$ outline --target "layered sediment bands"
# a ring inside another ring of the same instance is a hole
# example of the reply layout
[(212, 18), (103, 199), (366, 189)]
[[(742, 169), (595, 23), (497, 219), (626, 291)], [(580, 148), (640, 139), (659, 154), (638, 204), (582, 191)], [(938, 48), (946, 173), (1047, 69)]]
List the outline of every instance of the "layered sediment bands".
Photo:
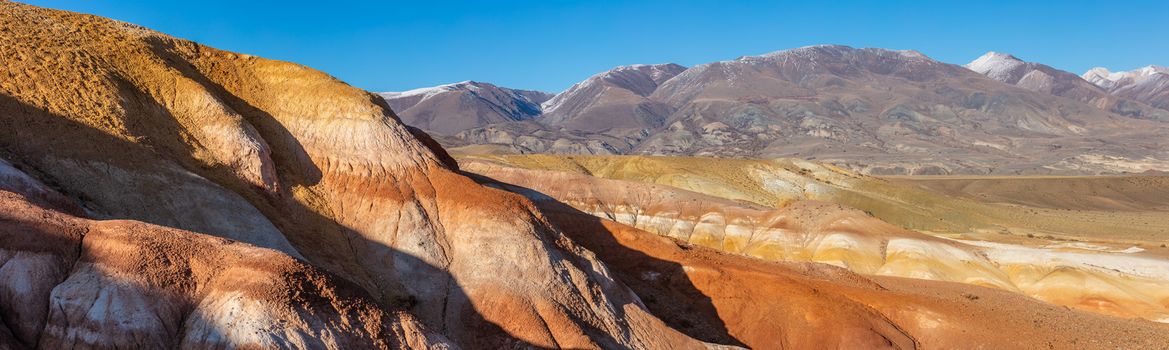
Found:
[(0, 146), (9, 160), (23, 165), (73, 198), (84, 198), (83, 206), (95, 216), (105, 218), (129, 218), (218, 235), (298, 254), (274, 225), (242, 197), (214, 182), (223, 180), (233, 187), (272, 191), (278, 187), (269, 147), (252, 126), (200, 82), (181, 73), (190, 64), (158, 53), (169, 38), (142, 28), (105, 19), (5, 2), (0, 7), (4, 14), (0, 19), (0, 54), (5, 58), (0, 88)]
[(1, 332), (13, 335), (3, 343), (16, 348), (227, 348), (246, 347), (269, 348), (442, 348), (446, 342), (405, 312), (380, 309), (364, 291), (278, 251), (199, 234), (132, 221), (91, 221), (33, 205), (14, 193), (0, 190), (0, 306)]
[[(1128, 241), (1132, 244), (1160, 245), (1169, 233), (1169, 217), (1161, 207), (1158, 194), (1169, 193), (1169, 182), (1163, 176), (1071, 177), (978, 177), (941, 179), (929, 177), (895, 178), (891, 179), (857, 174), (829, 165), (805, 160), (789, 159), (762, 160), (689, 157), (516, 155), (512, 156), (462, 155), (465, 162), (480, 160), (521, 168), (562, 171), (602, 178), (663, 185), (717, 197), (777, 208), (797, 200), (812, 200), (836, 203), (863, 210), (887, 222), (916, 231), (961, 234), (980, 232), (996, 235), (1005, 232), (1020, 236), (1028, 234), (1090, 240), (1097, 239)], [(993, 185), (997, 191), (985, 191)]]
[(1163, 321), (1169, 316), (1169, 276), (1164, 273), (1169, 267), (1169, 260), (1120, 251), (1086, 251), (1073, 245), (1031, 247), (1015, 244), (943, 239), (891, 225), (861, 211), (839, 205), (812, 201), (798, 201), (777, 209), (695, 193), (668, 186), (604, 179), (564, 172), (519, 169), (483, 161), (467, 161), (464, 169), (524, 188), (516, 190), (537, 200), (559, 201), (597, 217), (609, 219), (650, 232), (726, 252), (775, 261), (808, 261), (835, 265), (861, 274), (904, 277), (985, 286), (1026, 295), (1055, 304), (1111, 315)]
[(866, 277), (832, 266), (810, 263), (777, 263), (731, 255), (598, 218), (553, 201), (541, 201), (540, 206), (570, 237), (597, 254), (617, 278), (629, 285), (655, 314), (679, 329), (704, 340), (730, 339), (754, 349), (842, 348), (847, 349), (1059, 348), (1099, 349), (1124, 348), (1158, 348), (1169, 339), (1167, 326), (1146, 321), (1120, 319), (1048, 305), (1012, 292), (954, 283), (886, 277)]
[(0, 157), (0, 191), (5, 191), (21, 195), (23, 199), (41, 207), (50, 208), (79, 216), (83, 211), (72, 200), (48, 187), (36, 179), (15, 168), (12, 164)]
[[(456, 344), (473, 349), (523, 346), (575, 348), (697, 348), (705, 345), (674, 330), (651, 315), (628, 288), (613, 279), (594, 256), (568, 239), (522, 196), (486, 188), (454, 172), (456, 165), (437, 145), (401, 124), (380, 98), (304, 66), (221, 51), (113, 20), (0, 2), (0, 55), (6, 58), (0, 89), (0, 147), (4, 157), (81, 205), (90, 216), (102, 219), (131, 219), (227, 238), (287, 253), (353, 283), (384, 309), (403, 308)], [(242, 283), (235, 269), (213, 285), (184, 285), (201, 268), (214, 269), (213, 259), (237, 261), (248, 269), (259, 269), (276, 257), (242, 252), (230, 257), (203, 257), (209, 251), (179, 240), (141, 249), (125, 242), (173, 232), (104, 225), (85, 239), (84, 249), (124, 258), (172, 244), (195, 251), (187, 255), (156, 257), (161, 260), (207, 262), (188, 271), (121, 260), (97, 261), (84, 253), (74, 269), (85, 269), (83, 275), (69, 275), (56, 290), (67, 293), (62, 313), (48, 315), (50, 326), (60, 319), (64, 331), (45, 331), (67, 341), (86, 337), (67, 328), (77, 326), (99, 334), (139, 331), (150, 336), (127, 338), (126, 347), (168, 338), (157, 333), (178, 334), (180, 325), (166, 318), (200, 307), (195, 319), (223, 319), (226, 307), (254, 308), (254, 303), (233, 295), (189, 303), (179, 297), (221, 283), (247, 288), (264, 280)], [(141, 323), (120, 324), (107, 317), (80, 327), (73, 303), (107, 300), (107, 295), (135, 298), (126, 319)], [(254, 343), (280, 342), (294, 348), (307, 338), (339, 339), (359, 322), (306, 320), (305, 327), (318, 333), (284, 332)], [(176, 285), (119, 275), (128, 264), (179, 279)], [(248, 314), (240, 328), (281, 321), (286, 310)], [(194, 342), (215, 338), (230, 325), (220, 324), (189, 330)], [(95, 285), (99, 295), (72, 287), (79, 277)], [(180, 298), (163, 306), (141, 304), (152, 298)], [(137, 311), (165, 316), (158, 322), (138, 318)], [(314, 317), (349, 317), (332, 309)], [(107, 229), (121, 234), (102, 241)], [(25, 324), (5, 317), (7, 324)]]

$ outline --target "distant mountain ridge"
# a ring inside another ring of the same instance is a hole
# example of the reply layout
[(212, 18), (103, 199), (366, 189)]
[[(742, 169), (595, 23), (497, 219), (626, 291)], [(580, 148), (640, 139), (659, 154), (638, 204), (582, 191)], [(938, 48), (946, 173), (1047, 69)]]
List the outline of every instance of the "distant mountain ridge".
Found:
[(539, 115), (471, 126), (461, 124), (458, 132), (441, 132), (434, 127), (442, 122), (416, 126), (450, 136), (442, 140), (450, 148), (472, 152), (679, 155), (755, 158), (790, 157), (816, 159), (871, 174), (1104, 173), (1169, 169), (1169, 155), (1159, 134), (1169, 130), (1169, 112), (1143, 96), (1156, 94), (1133, 78), (1122, 79), (1129, 88), (1108, 90), (1087, 79), (1037, 63), (1023, 61), (1011, 55), (991, 52), (965, 66), (939, 62), (917, 51), (818, 45), (685, 67), (673, 64), (624, 66), (594, 75), (543, 103)]
[[(540, 122), (549, 125), (562, 126), (569, 129), (591, 132), (597, 132), (609, 130), (632, 130), (659, 127), (664, 119), (672, 112), (669, 107), (648, 97), (661, 85), (687, 68), (673, 63), (667, 64), (621, 66), (595, 75), (573, 86), (543, 104), (545, 115)], [(611, 115), (627, 115), (631, 118), (614, 119)]]
[(1132, 117), (1154, 117), (1165, 114), (1156, 111), (1150, 113), (1144, 103), (1113, 95), (1104, 89), (1076, 74), (1056, 69), (1039, 63), (1027, 62), (1009, 54), (994, 52), (989, 52), (964, 66), (967, 68), (996, 80), (1034, 91), (1046, 93), (1081, 101), (1111, 112)]
[(1111, 72), (1107, 68), (1096, 67), (1081, 75), (1084, 79), (1095, 84), (1113, 95), (1143, 102), (1155, 107), (1169, 110), (1169, 67), (1151, 65), (1131, 71)]
[(540, 104), (550, 99), (554, 95), (544, 92), (503, 88), (488, 83), (466, 81), (457, 83), (400, 92), (387, 92), (379, 93), (406, 124), (445, 134), (494, 123), (532, 119), (541, 114)]

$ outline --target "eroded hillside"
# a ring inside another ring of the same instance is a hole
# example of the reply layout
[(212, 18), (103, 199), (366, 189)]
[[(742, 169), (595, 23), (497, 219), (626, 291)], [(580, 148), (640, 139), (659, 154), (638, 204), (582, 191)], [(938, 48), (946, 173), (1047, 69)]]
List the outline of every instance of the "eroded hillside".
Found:
[[(596, 258), (567, 239), (522, 197), (480, 186), (453, 172), (454, 165), (432, 141), (401, 124), (380, 98), (304, 66), (217, 50), (132, 25), (102, 18), (5, 2), (0, 5), (0, 56), (5, 57), (0, 89), (0, 146), (7, 161), (62, 193), (96, 219), (129, 219), (217, 236), (279, 251), (334, 274), (367, 293), (379, 308), (405, 310), (459, 346), (475, 348), (525, 344), (544, 347), (613, 348), (701, 347), (699, 343), (669, 328), (645, 311), (626, 287), (611, 279)], [(87, 324), (85, 333), (71, 336), (76, 346), (110, 347), (121, 343), (126, 329), (106, 321), (105, 309), (138, 309), (151, 302), (151, 288), (115, 293), (88, 304), (48, 278), (46, 288), (79, 309), (70, 312), (70, 324)], [(62, 269), (60, 278), (82, 278), (86, 272), (121, 285), (138, 279), (133, 273), (166, 273), (147, 266), (123, 274), (111, 269), (84, 270), (81, 265)], [(137, 345), (163, 348), (177, 337), (197, 334), (176, 325), (142, 330)], [(43, 328), (46, 321), (11, 311), (19, 301), (5, 298), (3, 318), (10, 327)], [(251, 312), (242, 305), (226, 304), (218, 315), (238, 315), (266, 323), (279, 322), (277, 317)], [(213, 338), (213, 343), (239, 347), (253, 342), (244, 333)], [(193, 310), (160, 305), (179, 319), (194, 317)], [(340, 324), (313, 324), (316, 332), (344, 332)], [(214, 315), (208, 315), (211, 326), (230, 327)], [(132, 254), (110, 246), (111, 254)]]
[[(0, 348), (570, 348), (574, 349), (831, 348), (1079, 347), (1083, 348), (1148, 347), (1169, 342), (1162, 324), (1118, 319), (1048, 305), (1008, 292), (939, 281), (918, 281), (866, 276), (825, 264), (783, 264), (723, 252), (646, 231), (639, 218), (629, 225), (599, 218), (549, 198), (465, 172), (429, 135), (403, 125), (383, 99), (304, 66), (213, 49), (137, 26), (97, 17), (0, 1), (0, 229)], [(887, 225), (889, 237), (901, 235), (946, 246), (967, 247)], [(717, 199), (746, 213), (767, 212), (765, 206)], [(860, 266), (872, 252), (839, 253), (841, 260)], [(817, 215), (857, 219), (856, 211), (820, 210)], [(623, 223), (628, 218), (626, 208), (606, 212)], [(811, 216), (791, 223), (821, 225)], [(683, 193), (662, 187), (663, 196)]]
[[(1169, 250), (1160, 246), (1166, 217), (1164, 212), (1107, 210), (1083, 211), (995, 204), (954, 197), (802, 161), (749, 161), (693, 158), (643, 157), (565, 157), (538, 155), (534, 156), (463, 156), (463, 165), (466, 170), (525, 188), (535, 198), (554, 198), (582, 211), (693, 244), (772, 261), (810, 261), (837, 265), (858, 273), (966, 283), (1015, 292), (1056, 304), (1113, 315), (1161, 321), (1169, 319), (1168, 289)], [(1156, 196), (1137, 197), (1121, 195), (1140, 193), (1133, 187), (1113, 186), (1126, 178), (1100, 178), (1101, 188), (1113, 188), (1114, 206), (1129, 198), (1127, 207), (1144, 206)], [(1098, 232), (1108, 224), (1094, 219), (1108, 213), (1141, 220), (1132, 222), (1111, 221), (1119, 227), (1132, 228), (1134, 232)], [(909, 226), (932, 228), (937, 235), (927, 235), (880, 221), (887, 216)], [(1155, 185), (1143, 191), (1156, 190), (1161, 178), (1128, 178), (1129, 183)], [(1032, 189), (1031, 197), (1040, 200), (1053, 196)], [(1053, 182), (1094, 181), (1090, 178), (1068, 178)], [(820, 201), (851, 204), (866, 211)]]

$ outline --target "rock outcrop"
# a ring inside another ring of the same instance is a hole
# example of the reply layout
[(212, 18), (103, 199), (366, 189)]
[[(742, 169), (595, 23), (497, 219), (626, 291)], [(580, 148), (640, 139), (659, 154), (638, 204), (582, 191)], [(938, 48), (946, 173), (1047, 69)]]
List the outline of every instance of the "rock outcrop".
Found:
[(258, 348), (371, 348), (394, 349), (446, 348), (452, 345), (406, 312), (379, 307), (364, 290), (287, 254), (221, 238), (133, 221), (93, 221), (69, 215), (57, 208), (34, 205), (25, 194), (0, 190), (0, 289), (0, 335), (0, 345), (10, 348)]
[[(1165, 326), (1138, 320), (1125, 320), (1048, 305), (1013, 292), (953, 283), (884, 277), (866, 277), (830, 265), (769, 262), (720, 252), (673, 237), (665, 237), (595, 216), (573, 207), (589, 208), (588, 204), (568, 206), (550, 197), (588, 199), (625, 191), (626, 201), (609, 208), (625, 207), (609, 213), (622, 222), (635, 217), (638, 186), (595, 186), (602, 182), (574, 177), (548, 176), (547, 172), (517, 172), (472, 165), (487, 176), (479, 181), (528, 195), (575, 240), (592, 251), (609, 266), (616, 277), (631, 287), (646, 303), (650, 310), (674, 327), (700, 339), (725, 344), (741, 344), (751, 348), (863, 348), (867, 349), (954, 348), (1073, 348), (1156, 347), (1166, 339)], [(870, 221), (848, 221), (857, 217), (843, 218), (840, 212), (820, 207), (804, 213), (814, 217), (787, 220), (791, 226), (829, 222), (839, 230), (854, 230), (857, 235), (882, 234), (869, 231)], [(691, 226), (707, 226), (705, 230), (718, 230), (719, 218), (707, 217)], [(640, 227), (657, 227), (646, 211), (645, 221), (633, 219)], [(661, 204), (684, 202), (689, 198), (674, 196)], [(946, 272), (961, 272), (964, 262), (959, 262)], [(893, 230), (892, 235), (863, 238), (880, 240), (904, 231)], [(836, 253), (847, 251), (848, 247), (835, 247)], [(929, 252), (916, 258), (929, 260)], [(664, 196), (680, 194), (667, 191)]]
[[(286, 300), (292, 309), (256, 309), (234, 295), (267, 283), (321, 289), (304, 284), (326, 271), (368, 296), (373, 307), (407, 312), (460, 347), (483, 348), (522, 346), (581, 348), (690, 348), (703, 346), (654, 318), (625, 286), (611, 278), (603, 264), (565, 236), (522, 196), (480, 186), (455, 172), (453, 163), (431, 139), (420, 139), (398, 120), (381, 98), (300, 65), (222, 51), (114, 20), (5, 2), (0, 7), (0, 56), (4, 57), (0, 91), (0, 155), (25, 174), (50, 185), (95, 220), (132, 220), (220, 237), (208, 238), (142, 224), (118, 221), (80, 222), (73, 226), (92, 229), (76, 254), (78, 234), (58, 239), (54, 249), (73, 254), (58, 261), (80, 261), (76, 266), (55, 268), (29, 302), (67, 306), (62, 313), (31, 320), (9, 311), (0, 315), (25, 340), (48, 321), (46, 335), (93, 346), (184, 339), (213, 342), (234, 325), (218, 321), (228, 316), (257, 325), (281, 323), (281, 315), (298, 312), (297, 300)], [(317, 315), (302, 322), (312, 335), (298, 335), (295, 327), (249, 343), (297, 348), (299, 340), (403, 323), (391, 321), (361, 325), (342, 309), (311, 309)], [(105, 300), (114, 293), (126, 297), (127, 326), (107, 312)], [(272, 268), (271, 263), (289, 267), (274, 270), (274, 279), (240, 282), (240, 271)], [(200, 298), (206, 290), (194, 281), (225, 290), (221, 298)], [(38, 250), (15, 238), (5, 241), (5, 250)], [(180, 328), (183, 314), (207, 320), (190, 329)], [(174, 275), (163, 280), (124, 274), (120, 271)], [(40, 268), (23, 263), (7, 265), (18, 274), (40, 274), (22, 269)], [(195, 263), (188, 271), (182, 264), (143, 265), (153, 260)], [(226, 268), (224, 277), (193, 269)], [(157, 303), (156, 295), (177, 298), (175, 303)], [(172, 243), (178, 249), (173, 256), (159, 249)], [(140, 326), (154, 328), (121, 340)], [(23, 240), (39, 235), (34, 231), (20, 230)], [(309, 298), (307, 302), (331, 307), (327, 300)], [(346, 349), (345, 341), (320, 345)], [(127, 259), (138, 251), (150, 259)], [(42, 341), (33, 344), (49, 347), (62, 344)], [(198, 309), (199, 299), (213, 304)], [(382, 331), (381, 338), (400, 338)]]
[[(993, 346), (1138, 347), (1165, 343), (1164, 328), (1049, 307), (1005, 292), (973, 289), (987, 304), (972, 305), (954, 285), (868, 278), (824, 264), (781, 264), (730, 255), (597, 218), (524, 189), (467, 174), (433, 137), (402, 123), (384, 99), (303, 66), (218, 50), (114, 20), (0, 1), (0, 245), (0, 348), (436, 348), (704, 349), (746, 345), (757, 348), (892, 348)], [(835, 216), (810, 223), (854, 230), (873, 221), (846, 222), (857, 212), (822, 211)], [(732, 225), (723, 222), (722, 249), (734, 244)], [(859, 266), (871, 259), (867, 251), (839, 259)], [(1038, 321), (1054, 319), (1073, 325), (1041, 330)], [(614, 218), (637, 217), (624, 209), (610, 212)], [(586, 149), (609, 149), (605, 144), (582, 143)], [(543, 147), (573, 147), (574, 140)], [(1090, 340), (1119, 339), (1108, 345)]]
[[(1169, 268), (1169, 260), (1154, 254), (1140, 254), (1143, 250), (1132, 245), (1113, 250), (1107, 245), (1061, 242), (1022, 244), (994, 234), (988, 239), (945, 239), (894, 226), (856, 208), (818, 201), (864, 196), (860, 193), (833, 193), (866, 180), (847, 173), (822, 174), (827, 170), (806, 162), (801, 173), (746, 161), (690, 167), (682, 160), (642, 159), (635, 157), (597, 157), (565, 161), (561, 171), (529, 169), (483, 159), (466, 159), (464, 169), (519, 187), (519, 192), (535, 199), (563, 203), (585, 214), (612, 220), (644, 231), (725, 252), (771, 261), (801, 261), (834, 265), (861, 274), (911, 278), (979, 285), (1017, 293), (1055, 304), (1121, 317), (1138, 317), (1153, 321), (1169, 319), (1169, 274), (1161, 273)], [(777, 196), (793, 195), (800, 196), (774, 204), (774, 208), (747, 202), (766, 198), (747, 195), (752, 189)], [(547, 158), (549, 165), (556, 163), (554, 157), (499, 157), (525, 165), (524, 158)], [(754, 188), (752, 173), (770, 180), (767, 187)], [(727, 173), (738, 175), (721, 178), (711, 167), (728, 168)], [(862, 191), (882, 191), (874, 185), (857, 185)], [(889, 202), (910, 200), (911, 196), (883, 198)], [(910, 204), (898, 204), (905, 211), (921, 210)], [(686, 186), (699, 187), (703, 194), (681, 189)], [(724, 178), (740, 189), (724, 188)], [(975, 215), (991, 214), (968, 208)], [(1103, 184), (1115, 188), (1120, 181)], [(639, 180), (615, 180), (605, 176)], [(675, 166), (674, 172), (661, 168)]]

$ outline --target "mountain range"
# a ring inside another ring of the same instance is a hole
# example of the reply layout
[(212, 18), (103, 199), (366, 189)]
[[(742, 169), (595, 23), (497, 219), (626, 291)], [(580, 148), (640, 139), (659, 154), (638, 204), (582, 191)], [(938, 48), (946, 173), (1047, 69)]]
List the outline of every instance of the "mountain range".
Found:
[[(551, 156), (456, 158), (441, 145), (468, 135), (501, 138), (520, 129), (507, 144), (464, 146), (520, 150), (542, 147), (588, 152), (646, 150), (733, 150), (815, 130), (802, 141), (833, 136), (833, 125), (890, 126), (894, 129), (864, 131), (880, 137), (973, 123), (988, 115), (965, 111), (944, 121), (921, 113), (963, 95), (984, 110), (1035, 108), (1016, 115), (1018, 135), (1088, 135), (1101, 125), (1158, 132), (1156, 118), (1118, 115), (1072, 100), (1015, 87), (911, 52), (835, 47), (808, 48), (684, 69), (676, 66), (630, 66), (592, 80), (564, 98), (471, 82), (380, 97), (303, 65), (226, 51), (111, 19), (0, 0), (0, 213), (0, 349), (711, 349), (1158, 348), (1169, 342), (1164, 322), (1169, 316), (1169, 249), (1162, 244), (1165, 181), (1142, 176), (1019, 183), (1002, 191), (950, 183), (932, 186), (997, 203), (952, 197), (806, 160), (600, 158)], [(594, 125), (597, 100), (617, 100), (606, 109), (639, 116), (586, 132), (547, 125), (545, 112), (553, 109), (561, 122)], [(1070, 224), (1079, 232), (1104, 233), (1105, 241), (1080, 234), (1065, 240), (995, 233), (986, 241), (981, 230), (1060, 228)], [(477, 127), (435, 137), (402, 121), (440, 123), (452, 115)], [(929, 228), (979, 228), (950, 240), (893, 224)], [(1094, 196), (1065, 202), (1051, 192), (1070, 186)], [(1133, 213), (1067, 211), (1071, 208), (1146, 208)], [(1016, 188), (1033, 188), (1039, 203), (1027, 201)], [(802, 108), (798, 123), (775, 118)], [(863, 149), (863, 143), (841, 141), (842, 149)], [(1076, 112), (1053, 117), (1052, 105)], [(946, 87), (954, 81), (983, 89)], [(897, 112), (873, 113), (900, 104)]]
[[(518, 96), (512, 103), (468, 104), (490, 106), (495, 121), (470, 120), (464, 109), (445, 109), (443, 104), (426, 104), (436, 108), (419, 110), (421, 103), (407, 109), (406, 114), (439, 116), (415, 125), (432, 133), (455, 152), (683, 155), (747, 158), (795, 157), (825, 161), (870, 174), (984, 174), (1113, 173), (1169, 170), (1164, 134), (1169, 128), (1169, 112), (1166, 108), (1167, 76), (1163, 68), (1151, 67), (1132, 72), (1113, 73), (1097, 68), (1081, 76), (993, 51), (962, 67), (937, 61), (917, 52), (829, 45), (818, 45), (687, 67), (673, 64), (623, 66), (594, 75), (547, 100), (533, 112), (529, 98), (510, 93), (503, 87), (489, 96)], [(392, 106), (415, 95), (407, 93), (381, 93)]]
[(487, 83), (465, 81), (458, 83), (394, 93), (385, 93), (381, 94), (402, 120), (410, 125), (443, 134), (457, 132), (467, 129), (500, 122), (529, 120), (540, 116), (542, 112), (540, 104), (552, 98), (552, 94), (541, 92), (503, 88)]
[(1104, 68), (1095, 68), (1082, 75), (1083, 79), (1089, 81), (1114, 95), (1144, 102), (1159, 108), (1169, 109), (1169, 68), (1151, 65), (1133, 71), (1111, 72)]

